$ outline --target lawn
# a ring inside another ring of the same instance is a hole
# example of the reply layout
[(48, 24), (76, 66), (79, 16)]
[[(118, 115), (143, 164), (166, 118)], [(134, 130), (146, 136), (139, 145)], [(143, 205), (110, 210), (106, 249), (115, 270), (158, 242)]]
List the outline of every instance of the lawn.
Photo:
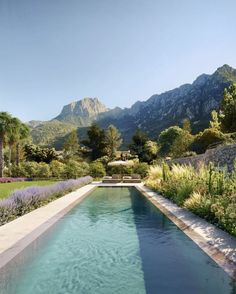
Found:
[(43, 180), (39, 181), (29, 181), (21, 182), (5, 183), (1, 183), (0, 186), (0, 199), (2, 199), (8, 197), (14, 190), (18, 190), (26, 187), (33, 186), (44, 186), (49, 185), (55, 183), (55, 181), (51, 180)]

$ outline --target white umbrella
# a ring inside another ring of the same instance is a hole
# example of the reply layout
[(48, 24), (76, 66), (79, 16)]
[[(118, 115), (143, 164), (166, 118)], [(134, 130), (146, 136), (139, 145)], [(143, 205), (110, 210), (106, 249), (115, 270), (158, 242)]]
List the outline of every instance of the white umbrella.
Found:
[(117, 161), (113, 161), (108, 163), (109, 166), (133, 166), (134, 164), (134, 162), (132, 161), (125, 161), (119, 160)]

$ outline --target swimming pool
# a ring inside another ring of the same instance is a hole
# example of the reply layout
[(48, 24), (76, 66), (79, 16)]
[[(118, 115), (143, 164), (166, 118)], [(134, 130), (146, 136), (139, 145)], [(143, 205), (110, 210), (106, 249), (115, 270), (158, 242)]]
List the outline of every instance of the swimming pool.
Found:
[(236, 286), (232, 279), (189, 238), (133, 187), (100, 187), (95, 190), (61, 219), (42, 237), (33, 244), (4, 275), (1, 275), (0, 284), (0, 293), (7, 294), (39, 294), (43, 293), (58, 294), (88, 294), (93, 293), (100, 294), (133, 294), (156, 293), (165, 294), (173, 293), (188, 294), (235, 293)]

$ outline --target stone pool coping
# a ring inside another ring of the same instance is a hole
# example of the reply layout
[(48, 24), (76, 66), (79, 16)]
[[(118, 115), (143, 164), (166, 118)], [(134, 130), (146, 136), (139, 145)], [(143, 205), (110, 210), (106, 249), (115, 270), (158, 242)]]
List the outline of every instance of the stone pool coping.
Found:
[(236, 239), (225, 232), (212, 225), (188, 211), (179, 207), (157, 193), (144, 186), (143, 183), (139, 184), (130, 183), (104, 184), (100, 182), (93, 182), (46, 205), (16, 219), (0, 227), (0, 270), (9, 262), (21, 252), (62, 217), (72, 208), (81, 201), (95, 189), (100, 186), (107, 187), (121, 187), (134, 186), (173, 222), (201, 248), (205, 252), (234, 279), (236, 279)]
[(163, 213), (189, 237), (207, 254), (221, 267), (234, 279), (236, 279), (236, 238), (235, 238), (224, 231), (211, 224), (187, 210), (182, 208), (143, 185), (135, 187), (158, 208)]

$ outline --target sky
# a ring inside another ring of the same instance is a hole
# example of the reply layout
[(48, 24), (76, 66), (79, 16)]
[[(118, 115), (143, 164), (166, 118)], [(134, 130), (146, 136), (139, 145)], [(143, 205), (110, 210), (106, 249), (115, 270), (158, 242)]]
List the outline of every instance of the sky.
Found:
[(69, 0), (0, 0), (0, 111), (7, 111), (25, 121), (32, 120), (48, 120), (59, 114), (63, 105), (87, 97), (97, 97), (110, 108), (117, 106), (124, 107), (129, 107), (138, 100), (146, 100), (151, 96), (174, 88), (186, 83), (191, 83), (199, 75), (203, 73), (213, 73), (216, 69), (224, 64), (228, 64), (236, 68), (236, 0)]

